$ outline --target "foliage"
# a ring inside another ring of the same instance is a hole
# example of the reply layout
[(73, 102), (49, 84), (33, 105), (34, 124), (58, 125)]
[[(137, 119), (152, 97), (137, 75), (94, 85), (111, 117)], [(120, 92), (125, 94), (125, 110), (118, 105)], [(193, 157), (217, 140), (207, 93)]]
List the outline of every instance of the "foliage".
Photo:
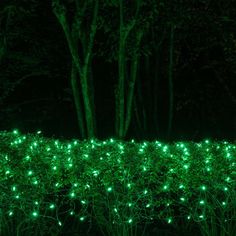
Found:
[[(64, 214), (73, 216), (81, 222), (88, 221), (92, 218), (105, 230), (113, 235), (126, 229), (129, 234), (132, 228), (143, 222), (161, 221), (178, 227), (178, 223), (182, 220), (186, 222), (198, 222), (199, 225), (207, 230), (208, 226), (229, 235), (235, 235), (235, 180), (236, 176), (235, 167), (235, 157), (236, 147), (234, 143), (212, 141), (206, 140), (198, 143), (180, 142), (169, 144), (156, 141), (139, 143), (132, 141), (126, 143), (111, 139), (102, 142), (98, 140), (73, 141), (46, 139), (41, 136), (39, 131), (36, 135), (22, 135), (16, 129), (12, 133), (2, 132), (0, 136), (0, 160), (2, 168), (0, 171), (1, 201), (3, 218), (12, 218), (18, 212), (24, 213), (24, 218), (32, 222), (36, 222), (41, 219), (47, 221), (47, 217), (59, 225), (63, 225), (62, 219)], [(66, 213), (60, 212), (64, 203), (67, 207)], [(216, 223), (212, 222), (213, 217)]]

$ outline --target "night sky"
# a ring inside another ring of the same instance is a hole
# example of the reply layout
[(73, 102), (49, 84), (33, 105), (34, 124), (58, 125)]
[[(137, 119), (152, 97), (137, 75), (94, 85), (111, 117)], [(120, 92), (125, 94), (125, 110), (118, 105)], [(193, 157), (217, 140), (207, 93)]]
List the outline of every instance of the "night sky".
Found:
[[(137, 49), (138, 58), (137, 74), (135, 82), (132, 104), (130, 125), (124, 139), (151, 140), (200, 140), (205, 138), (235, 140), (236, 128), (236, 20), (236, 10), (231, 1), (198, 1), (183, 1), (183, 4), (177, 4), (175, 0), (170, 3), (148, 0), (141, 7), (135, 23), (126, 40), (124, 63), (119, 60), (119, 44), (120, 40), (119, 27), (119, 7), (115, 4), (106, 4), (104, 0), (99, 6), (97, 21), (97, 29), (92, 45), (92, 55), (90, 60), (91, 76), (89, 80), (90, 92), (94, 100), (94, 118), (96, 123), (95, 136), (100, 139), (105, 139), (118, 136), (115, 130), (116, 103), (115, 92), (118, 82), (120, 65), (124, 65), (125, 71), (124, 91), (126, 105), (129, 89), (129, 83), (136, 40), (135, 36), (139, 29), (143, 29), (142, 39)], [(6, 0), (0, 2), (0, 130), (12, 130), (16, 128), (23, 132), (35, 132), (41, 129), (44, 135), (49, 136), (68, 138), (82, 138), (77, 118), (73, 92), (71, 85), (71, 69), (73, 60), (64, 31), (52, 8), (52, 1), (27, 0), (15, 1)], [(89, 2), (82, 18), (81, 28), (76, 32), (86, 36), (85, 45), (88, 41), (94, 6)], [(60, 1), (64, 7), (70, 34), (76, 14), (76, 7), (74, 1)], [(124, 25), (128, 23), (135, 14), (136, 4), (124, 4)], [(83, 60), (85, 54), (83, 42), (75, 39), (77, 50), (77, 56)], [(170, 103), (172, 106), (172, 121), (170, 133), (167, 135)], [(77, 76), (81, 100), (83, 101), (82, 90), (79, 76)], [(81, 110), (85, 122), (85, 109), (83, 104)], [(170, 90), (169, 78), (173, 82)], [(171, 42), (171, 31), (173, 37)]]

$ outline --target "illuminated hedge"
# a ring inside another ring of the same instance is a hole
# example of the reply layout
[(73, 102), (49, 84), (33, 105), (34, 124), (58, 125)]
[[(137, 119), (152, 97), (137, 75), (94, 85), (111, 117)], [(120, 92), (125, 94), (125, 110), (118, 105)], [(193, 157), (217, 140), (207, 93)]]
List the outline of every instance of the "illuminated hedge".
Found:
[(70, 142), (43, 138), (39, 132), (34, 135), (22, 135), (16, 129), (12, 132), (0, 132), (0, 139), (0, 202), (2, 217), (13, 217), (16, 212), (20, 211), (28, 221), (42, 218), (55, 220), (59, 226), (63, 225), (60, 210), (63, 204), (68, 207), (64, 213), (74, 217), (81, 222), (94, 218), (99, 225), (108, 233), (114, 232), (125, 225), (127, 231), (140, 222), (150, 222), (158, 220), (177, 225), (179, 221), (199, 222), (205, 231), (207, 225), (214, 224), (224, 232), (235, 232), (236, 212), (236, 146), (225, 141), (215, 142), (208, 140), (199, 143), (189, 142), (177, 142), (168, 145), (157, 141), (138, 143), (133, 140), (129, 142), (123, 142), (111, 139), (107, 141), (92, 140), (88, 141), (82, 141), (74, 140)]

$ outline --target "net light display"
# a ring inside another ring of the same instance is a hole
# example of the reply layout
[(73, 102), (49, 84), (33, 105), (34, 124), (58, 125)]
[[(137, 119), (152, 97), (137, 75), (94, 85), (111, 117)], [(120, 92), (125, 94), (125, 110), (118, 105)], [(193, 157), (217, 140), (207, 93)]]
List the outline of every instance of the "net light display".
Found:
[(79, 140), (62, 141), (42, 137), (40, 133), (24, 135), (15, 129), (13, 132), (0, 132), (0, 184), (1, 188), (0, 199), (1, 217), (6, 219), (14, 217), (17, 212), (22, 212), (25, 220), (29, 221), (45, 220), (50, 219), (59, 226), (63, 226), (63, 215), (67, 215), (76, 219), (80, 222), (85, 222), (92, 218), (108, 233), (117, 232), (122, 229), (131, 232), (133, 228), (141, 222), (150, 222), (158, 220), (177, 227), (179, 222), (197, 222), (206, 236), (210, 231), (209, 227), (215, 227), (225, 233), (236, 234), (236, 145), (225, 141), (218, 142), (207, 140), (198, 143), (192, 142), (177, 142), (169, 144), (156, 141), (139, 143), (134, 141), (125, 142), (112, 139), (104, 141), (95, 140), (77, 141)]

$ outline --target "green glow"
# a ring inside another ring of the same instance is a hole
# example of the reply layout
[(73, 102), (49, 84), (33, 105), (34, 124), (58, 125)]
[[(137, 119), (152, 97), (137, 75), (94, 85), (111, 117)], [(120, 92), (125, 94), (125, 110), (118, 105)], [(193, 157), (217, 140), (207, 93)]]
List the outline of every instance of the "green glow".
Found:
[(16, 186), (13, 186), (12, 189), (12, 191), (16, 191)]
[(9, 211), (8, 215), (11, 216), (14, 214), (13, 211)]
[(31, 214), (35, 217), (39, 216), (38, 215), (38, 212), (35, 211)]
[(180, 142), (172, 144), (168, 144), (157, 141), (153, 142), (124, 142), (113, 139), (105, 141), (92, 140), (84, 142), (74, 140), (61, 142), (50, 139), (45, 139), (40, 135), (21, 135), (19, 131), (15, 130), (11, 133), (0, 133), (0, 149), (3, 142), (5, 146), (0, 152), (0, 184), (6, 187), (0, 198), (4, 205), (0, 213), (10, 217), (16, 217), (16, 211), (22, 211), (27, 219), (50, 218), (55, 219), (59, 226), (63, 226), (62, 217), (58, 213), (63, 203), (58, 200), (58, 196), (68, 203), (68, 208), (63, 214), (74, 217), (79, 221), (90, 221), (91, 209), (96, 209), (96, 212), (105, 217), (109, 214), (110, 223), (118, 226), (124, 224), (135, 225), (146, 220), (159, 220), (168, 224), (178, 224), (179, 220), (202, 222), (209, 222), (216, 211), (223, 211), (223, 221), (229, 224), (234, 224), (236, 179), (235, 173), (236, 157), (236, 145), (226, 142), (214, 142), (210, 140), (206, 140), (200, 143), (186, 142)]
[(14, 129), (16, 130), (13, 130), (13, 134), (17, 135), (18, 134), (19, 134), (18, 130)]
[(129, 219), (128, 222), (130, 225), (133, 221), (133, 219)]
[(204, 192), (206, 190), (206, 186), (202, 186), (201, 188)]
[(112, 187), (108, 187), (107, 190), (109, 192), (113, 191), (112, 190)]
[(50, 209), (54, 209), (55, 208), (55, 204), (51, 204), (49, 207)]

